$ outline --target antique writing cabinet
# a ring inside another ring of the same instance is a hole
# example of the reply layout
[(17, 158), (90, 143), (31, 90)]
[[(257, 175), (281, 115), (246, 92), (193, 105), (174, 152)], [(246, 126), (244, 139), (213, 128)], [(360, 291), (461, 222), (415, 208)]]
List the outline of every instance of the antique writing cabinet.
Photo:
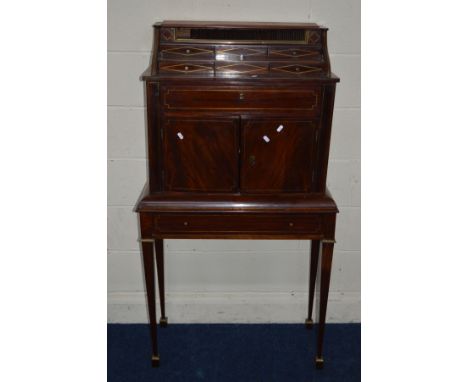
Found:
[(155, 24), (152, 63), (142, 76), (146, 84), (147, 129), (149, 168), (149, 186), (137, 206), (139, 216), (153, 351), (152, 358), (153, 367), (159, 364), (156, 317), (154, 257), (155, 251), (161, 313), (160, 326), (168, 325), (165, 311), (163, 238), (229, 239), (306, 239), (311, 241), (309, 295), (306, 327), (312, 327), (312, 307), (320, 247), (322, 248), (318, 334), (316, 366), (323, 367), (322, 352), (337, 208), (326, 188), (326, 180), (335, 89), (338, 78), (331, 73), (326, 37), (327, 29), (313, 24), (255, 23), (167, 22)]

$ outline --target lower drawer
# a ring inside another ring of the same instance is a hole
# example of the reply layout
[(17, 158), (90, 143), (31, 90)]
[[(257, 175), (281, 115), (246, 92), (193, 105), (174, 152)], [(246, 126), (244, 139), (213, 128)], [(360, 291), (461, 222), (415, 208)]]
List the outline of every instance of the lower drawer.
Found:
[(284, 215), (280, 216), (260, 215), (240, 215), (236, 216), (214, 215), (197, 215), (160, 215), (155, 218), (155, 223), (156, 231), (163, 233), (180, 233), (184, 232), (191, 233), (197, 232), (242, 233), (316, 233), (321, 231), (321, 219), (319, 215)]

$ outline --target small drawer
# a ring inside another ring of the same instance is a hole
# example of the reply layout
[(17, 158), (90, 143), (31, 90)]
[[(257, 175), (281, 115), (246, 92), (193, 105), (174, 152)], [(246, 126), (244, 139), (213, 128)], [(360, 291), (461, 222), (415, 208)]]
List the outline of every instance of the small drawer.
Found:
[(201, 87), (193, 88), (171, 87), (163, 90), (162, 95), (163, 105), (166, 109), (173, 110), (188, 110), (192, 109), (215, 110), (270, 110), (303, 110), (317, 114), (320, 112), (321, 98), (321, 88), (317, 87), (315, 88), (301, 89), (294, 88), (288, 89), (271, 89), (248, 87), (235, 89), (222, 87)]
[(207, 62), (193, 63), (195, 62), (160, 62), (159, 69), (160, 73), (166, 73), (181, 74), (179, 73), (188, 74), (214, 74), (214, 68), (213, 63)]
[(317, 65), (298, 63), (294, 64), (288, 63), (271, 63), (270, 66), (270, 72), (273, 73), (283, 74), (302, 75), (316, 75), (324, 72), (324, 70), (321, 66)]
[(185, 232), (190, 233), (216, 232), (220, 233), (224, 232), (233, 233), (313, 233), (321, 232), (321, 219), (319, 215), (286, 215), (282, 216), (258, 215), (241, 215), (237, 216), (213, 215), (185, 215), (181, 216), (173, 215), (162, 215), (157, 217), (155, 222), (156, 230), (162, 233), (181, 233)]
[(308, 48), (294, 47), (284, 47), (280, 48), (270, 48), (268, 54), (269, 58), (287, 60), (291, 59), (298, 60), (304, 60), (322, 62), (323, 58), (322, 53), (318, 50)]
[(216, 61), (243, 61), (262, 60), (267, 57), (267, 47), (255, 47), (233, 46), (227, 46), (223, 47), (216, 47)]
[(188, 46), (173, 45), (169, 46), (165, 46), (161, 47), (160, 52), (160, 59), (187, 60), (210, 60), (214, 59), (214, 48), (209, 46), (194, 46), (190, 45)]
[(260, 74), (268, 74), (268, 63), (252, 63), (230, 62), (216, 62), (215, 65), (216, 74), (233, 75), (239, 76), (240, 75), (244, 75), (248, 76)]

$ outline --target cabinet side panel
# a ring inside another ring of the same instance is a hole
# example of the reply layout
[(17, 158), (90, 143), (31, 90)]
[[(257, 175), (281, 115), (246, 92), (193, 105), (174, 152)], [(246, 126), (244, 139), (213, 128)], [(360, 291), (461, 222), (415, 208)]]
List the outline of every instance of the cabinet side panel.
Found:
[(160, 156), (161, 148), (161, 136), (160, 127), (158, 121), (158, 108), (159, 84), (155, 82), (146, 82), (146, 99), (147, 121), (147, 132), (148, 152), (149, 176), (150, 193), (161, 191), (161, 160)]
[(153, 43), (152, 59), (151, 66), (151, 74), (155, 76), (158, 72), (158, 60), (160, 33), (160, 26), (155, 26), (154, 28)]
[(324, 59), (326, 63), (326, 71), (327, 75), (330, 75), (331, 73), (331, 68), (329, 55), (328, 50), (327, 36), (327, 32), (326, 30), (322, 30), (321, 32), (322, 36), (322, 40), (323, 44), (322, 43), (323, 55)]
[(326, 182), (328, 166), (330, 144), (332, 121), (336, 86), (334, 84), (324, 86), (323, 91), (323, 104), (321, 120), (321, 125), (319, 139), (319, 145), (318, 172), (317, 192), (326, 192)]

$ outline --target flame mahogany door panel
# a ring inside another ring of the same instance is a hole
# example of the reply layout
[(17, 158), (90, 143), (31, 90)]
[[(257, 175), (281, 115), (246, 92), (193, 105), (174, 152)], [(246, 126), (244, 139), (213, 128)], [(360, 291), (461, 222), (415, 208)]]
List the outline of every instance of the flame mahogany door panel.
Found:
[(311, 192), (313, 188), (313, 172), (317, 155), (317, 134), (318, 122), (312, 121), (304, 121), (283, 120), (279, 119), (273, 120), (242, 120), (241, 133), (242, 150), (241, 165), (241, 191), (249, 193), (302, 192)]
[(239, 118), (231, 118), (201, 119), (167, 118), (165, 122), (163, 132), (163, 163), (164, 171), (163, 175), (165, 190), (170, 191), (211, 192), (232, 192), (238, 190), (238, 132)]

